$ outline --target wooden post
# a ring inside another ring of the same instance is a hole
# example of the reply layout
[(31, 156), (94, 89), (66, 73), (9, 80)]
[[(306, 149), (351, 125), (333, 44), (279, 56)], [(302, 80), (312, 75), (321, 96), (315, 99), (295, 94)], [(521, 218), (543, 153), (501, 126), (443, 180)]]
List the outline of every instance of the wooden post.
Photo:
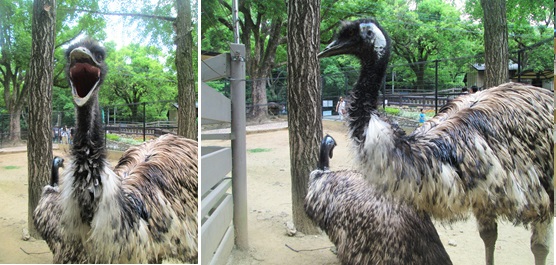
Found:
[(230, 80), (232, 107), (232, 120), (231, 125), (232, 139), (232, 184), (234, 211), (233, 223), (235, 227), (236, 245), (239, 249), (248, 250), (247, 195), (246, 170), (246, 135), (245, 82), (245, 46), (242, 44), (230, 44), (231, 53), (230, 74)]

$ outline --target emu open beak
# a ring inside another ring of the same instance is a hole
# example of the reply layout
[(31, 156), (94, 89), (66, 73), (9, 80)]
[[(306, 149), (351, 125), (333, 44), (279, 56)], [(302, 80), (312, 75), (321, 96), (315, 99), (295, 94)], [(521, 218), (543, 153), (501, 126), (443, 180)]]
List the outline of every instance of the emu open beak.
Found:
[(345, 54), (345, 50), (347, 45), (343, 43), (340, 43), (336, 40), (331, 43), (322, 51), (318, 54), (318, 58), (322, 58), (329, 57), (340, 54)]
[(88, 49), (84, 47), (77, 47), (70, 52), (69, 58), (70, 62), (69, 73), (70, 86), (72, 87), (72, 93), (74, 101), (78, 106), (82, 106), (88, 102), (91, 96), (100, 83), (101, 71), (101, 66)]

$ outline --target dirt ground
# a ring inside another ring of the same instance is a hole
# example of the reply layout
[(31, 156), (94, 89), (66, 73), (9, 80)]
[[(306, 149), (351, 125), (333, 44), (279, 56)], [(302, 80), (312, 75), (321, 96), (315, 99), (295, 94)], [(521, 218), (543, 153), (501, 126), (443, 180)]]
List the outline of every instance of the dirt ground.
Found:
[[(297, 235), (293, 237), (287, 236), (285, 223), (292, 220), (291, 205), (291, 190), (288, 135), (287, 129), (278, 131), (253, 134), (247, 134), (248, 216), (248, 234), (250, 250), (244, 251), (234, 250), (227, 264), (340, 264), (336, 257), (329, 249), (333, 245), (325, 234), (316, 235)], [(441, 239), (454, 264), (484, 264), (484, 248), (473, 217), (464, 222), (460, 222), (450, 225), (435, 224)], [(530, 232), (523, 227), (515, 227), (510, 223), (500, 223), (495, 255), (495, 264), (534, 264), (534, 259), (529, 246)], [(331, 170), (351, 168), (352, 159), (349, 155), (349, 144), (346, 134), (346, 129), (340, 122), (324, 121), (324, 132), (333, 136), (339, 144), (334, 151), (334, 157), (331, 162)], [(226, 146), (227, 142), (219, 141), (206, 141), (201, 145), (216, 145)], [(552, 247), (547, 264), (554, 264), (554, 251)], [(287, 246), (300, 251), (296, 253)], [(456, 243), (452, 247), (449, 242)]]
[[(291, 221), (291, 193), (288, 139), (287, 129), (273, 132), (247, 134), (248, 180), (249, 238), (250, 250), (245, 252), (234, 250), (228, 264), (340, 264), (330, 249), (332, 245), (325, 234), (287, 236), (285, 222)], [(52, 255), (44, 241), (34, 239), (22, 241), (22, 230), (27, 227), (27, 153), (23, 153), (0, 154), (0, 236), (0, 263), (52, 263)], [(484, 264), (484, 256), (483, 243), (479, 236), (474, 220), (470, 217), (469, 221), (456, 223), (450, 226), (436, 225), (440, 237), (454, 264)], [(529, 249), (530, 232), (522, 227), (515, 227), (508, 223), (500, 223), (499, 232), (495, 255), (495, 264), (533, 264), (533, 256)], [(325, 121), (324, 131), (334, 137), (338, 143), (330, 166), (333, 170), (351, 168), (351, 161), (345, 129), (341, 123)], [(202, 145), (228, 145), (221, 141), (205, 141)], [(552, 246), (547, 264), (554, 264), (554, 251)], [(65, 155), (64, 150), (57, 150), (54, 155)], [(113, 166), (117, 158), (112, 158), (110, 162)], [(300, 251), (296, 253), (287, 246)], [(451, 240), (456, 246), (448, 245)]]

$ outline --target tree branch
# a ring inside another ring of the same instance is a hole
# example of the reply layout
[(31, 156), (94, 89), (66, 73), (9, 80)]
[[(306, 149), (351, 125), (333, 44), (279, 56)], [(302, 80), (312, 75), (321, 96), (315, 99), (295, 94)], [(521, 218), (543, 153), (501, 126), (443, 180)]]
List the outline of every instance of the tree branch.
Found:
[(89, 13), (104, 15), (119, 16), (139, 17), (144, 18), (156, 19), (168, 21), (173, 22), (177, 19), (174, 17), (161, 16), (144, 14), (134, 13), (129, 13), (109, 12), (105, 12), (92, 10), (80, 9), (69, 9), (61, 8), (61, 10), (66, 11), (84, 12)]

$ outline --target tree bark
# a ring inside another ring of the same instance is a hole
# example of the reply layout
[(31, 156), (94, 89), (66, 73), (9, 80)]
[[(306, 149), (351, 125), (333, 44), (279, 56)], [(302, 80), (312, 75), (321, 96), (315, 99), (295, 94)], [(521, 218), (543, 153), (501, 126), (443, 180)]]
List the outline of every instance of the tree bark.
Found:
[(48, 183), (51, 171), (52, 151), (52, 135), (51, 131), (52, 99), (53, 72), (55, 37), (56, 15), (55, 9), (56, 5), (56, 0), (35, 0), (33, 4), (32, 31), (32, 47), (30, 64), (26, 83), (29, 93), (29, 137), (27, 146), (28, 150), (28, 178), (29, 182), (28, 191), (29, 195), (28, 220), (29, 231), (31, 235), (36, 238), (41, 238), (34, 226), (32, 216), (33, 212), (37, 205), (41, 195), (43, 186)]
[(292, 204), (293, 220), (297, 229), (306, 234), (315, 234), (319, 232), (315, 224), (306, 214), (304, 210), (304, 200), (307, 193), (309, 173), (316, 168), (318, 159), (319, 145), (322, 139), (322, 115), (320, 83), (320, 69), (317, 54), (320, 48), (320, 34), (319, 30), (320, 14), (320, 0), (315, 1), (309, 0), (288, 0), (288, 79), (288, 115), (292, 192)]
[(178, 135), (192, 139), (197, 140), (197, 113), (195, 104), (196, 100), (195, 84), (193, 76), (192, 55), (191, 13), (191, 8), (190, 1), (186, 0), (176, 0), (177, 13), (177, 18), (175, 23), (176, 37), (176, 55), (175, 62), (177, 71), (178, 87)]
[(484, 26), (485, 63), (485, 88), (490, 88), (509, 81), (509, 71), (508, 34), (506, 11), (506, 0), (480, 0), (484, 14), (483, 18)]
[(9, 141), (13, 142), (17, 142), (21, 140), (21, 107), (24, 107), (20, 105), (16, 105), (9, 108), (10, 115), (9, 134)]

